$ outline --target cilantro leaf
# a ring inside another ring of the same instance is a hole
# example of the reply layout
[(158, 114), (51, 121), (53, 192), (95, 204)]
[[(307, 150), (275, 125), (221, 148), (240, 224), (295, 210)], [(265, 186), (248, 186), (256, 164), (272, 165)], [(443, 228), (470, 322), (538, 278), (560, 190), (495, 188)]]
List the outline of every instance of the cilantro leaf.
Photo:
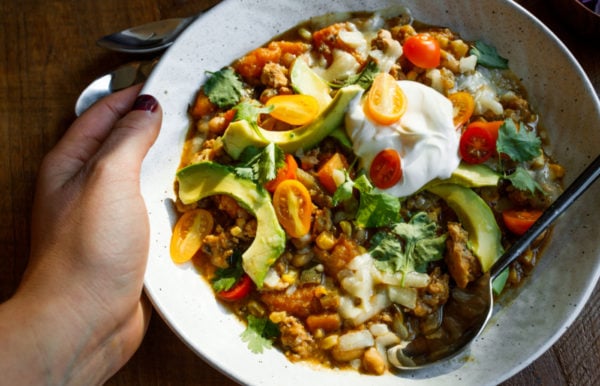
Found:
[(364, 174), (354, 181), (354, 187), (360, 191), (359, 206), (356, 217), (356, 221), (359, 226), (366, 227), (381, 227), (400, 220), (400, 199), (386, 193), (378, 193), (373, 191), (373, 187)]
[(235, 168), (235, 173), (242, 178), (247, 178), (253, 180), (262, 185), (277, 177), (277, 170), (283, 166), (285, 155), (282, 149), (273, 143), (269, 143), (264, 149), (258, 149), (254, 147), (247, 147), (242, 154), (242, 157), (245, 161)]
[(533, 194), (537, 190), (543, 193), (543, 189), (541, 187), (527, 171), (524, 167), (518, 166), (514, 172), (509, 175), (505, 175), (504, 178), (511, 182), (514, 187), (520, 190), (528, 191)]
[(248, 315), (248, 324), (245, 330), (241, 335), (242, 340), (248, 344), (248, 348), (254, 353), (262, 353), (265, 348), (272, 348), (272, 340), (277, 337), (280, 333), (278, 326), (267, 318), (259, 318), (252, 315)]
[(359, 206), (356, 218), (356, 221), (359, 226), (366, 227), (381, 227), (397, 221), (400, 219), (400, 203), (399, 199), (388, 194), (383, 193), (361, 192), (360, 195)]
[(375, 77), (378, 73), (379, 69), (376, 63), (371, 60), (360, 73), (353, 75), (349, 77), (344, 81), (338, 84), (332, 85), (339, 88), (351, 85), (356, 84), (366, 90), (370, 87)]
[(445, 247), (446, 234), (437, 236), (438, 225), (423, 212), (418, 212), (406, 223), (398, 223), (391, 227), (391, 232), (378, 232), (371, 240), (371, 245), (375, 245), (369, 251), (376, 260), (376, 265), (379, 269), (394, 272), (401, 272), (405, 275), (410, 272), (425, 272), (429, 262), (442, 259)]
[(498, 153), (503, 153), (507, 155), (515, 161), (520, 162), (528, 161), (540, 155), (541, 149), (541, 141), (534, 131), (527, 130), (521, 122), (518, 130), (512, 119), (506, 119), (499, 129), (497, 144), (497, 149)]
[(243, 87), (242, 83), (232, 68), (227, 67), (213, 73), (207, 72), (210, 76), (207, 80), (204, 86), (204, 91), (211, 103), (215, 104), (220, 108), (225, 108), (230, 107), (238, 103), (242, 95)]
[(227, 268), (218, 268), (215, 273), (215, 276), (212, 280), (212, 286), (215, 291), (218, 292), (229, 290), (241, 278), (244, 273), (241, 256), (239, 252), (235, 251), (231, 258), (233, 263)]
[(373, 245), (369, 252), (375, 260), (375, 264), (378, 269), (385, 271), (396, 272), (401, 268), (397, 265), (399, 253), (404, 249), (401, 241), (389, 232), (377, 232), (371, 239), (371, 245)]
[(260, 114), (266, 114), (272, 111), (274, 107), (272, 106), (267, 107), (261, 105), (256, 101), (253, 100), (249, 101), (244, 101), (240, 103), (233, 107), (235, 111), (234, 121), (241, 120), (246, 120), (252, 127), (257, 128), (258, 126), (258, 118)]
[(348, 172), (344, 169), (344, 174), (345, 178), (344, 182), (340, 185), (339, 185), (334, 194), (332, 198), (334, 207), (340, 203), (346, 201), (352, 197), (354, 182), (350, 178)]
[(508, 60), (498, 54), (496, 48), (493, 46), (485, 43), (481, 41), (477, 41), (471, 49), (470, 54), (477, 56), (477, 63), (485, 67), (491, 68), (506, 69), (508, 68)]

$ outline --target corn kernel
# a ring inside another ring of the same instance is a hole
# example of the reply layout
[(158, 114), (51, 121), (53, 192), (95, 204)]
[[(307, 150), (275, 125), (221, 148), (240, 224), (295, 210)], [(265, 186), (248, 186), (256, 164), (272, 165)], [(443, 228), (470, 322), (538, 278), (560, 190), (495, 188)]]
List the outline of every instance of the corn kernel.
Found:
[(235, 237), (239, 237), (242, 233), (242, 229), (238, 226), (233, 226), (230, 230), (231, 235)]
[(298, 275), (296, 271), (290, 271), (288, 272), (283, 274), (281, 277), (283, 281), (289, 284), (293, 284), (296, 280)]
[(343, 232), (345, 236), (350, 238), (352, 235), (352, 226), (350, 222), (344, 220), (339, 223), (339, 225)]
[(329, 250), (332, 249), (335, 244), (335, 240), (334, 235), (327, 231), (324, 231), (319, 234), (315, 241), (317, 246), (321, 249), (325, 250)]
[(269, 316), (270, 321), (274, 323), (278, 323), (283, 322), (286, 317), (287, 317), (287, 313), (284, 311), (275, 311), (277, 312), (272, 312)]
[(339, 337), (335, 334), (333, 334), (326, 337), (322, 340), (320, 345), (322, 349), (327, 350), (332, 348), (338, 344)]

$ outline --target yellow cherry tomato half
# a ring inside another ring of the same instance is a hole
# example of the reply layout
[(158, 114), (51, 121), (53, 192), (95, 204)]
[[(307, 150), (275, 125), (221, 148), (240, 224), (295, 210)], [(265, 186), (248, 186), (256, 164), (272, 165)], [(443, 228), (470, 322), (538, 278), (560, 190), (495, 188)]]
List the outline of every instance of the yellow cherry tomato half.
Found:
[(305, 235), (310, 231), (311, 217), (313, 206), (311, 199), (310, 194), (305, 186), (296, 179), (282, 181), (277, 187), (273, 196), (273, 204), (275, 212), (280, 224), (289, 235), (294, 238), (299, 238)]
[(475, 105), (474, 99), (472, 95), (467, 92), (462, 91), (451, 94), (447, 97), (451, 102), (453, 106), (453, 122), (456, 128), (458, 129), (467, 122), (471, 117), (473, 113)]
[(271, 98), (267, 101), (266, 106), (273, 106), (273, 110), (269, 114), (274, 118), (289, 124), (292, 125), (304, 125), (310, 123), (318, 116), (320, 109), (317, 99), (313, 96), (300, 94), (294, 94), (290, 95), (278, 95)]
[(365, 114), (374, 121), (382, 125), (389, 125), (399, 120), (406, 110), (406, 97), (404, 93), (397, 83), (394, 77), (387, 73), (379, 73), (375, 78), (367, 95), (364, 107)]
[(189, 261), (201, 247), (203, 238), (212, 231), (214, 223), (213, 215), (205, 209), (196, 209), (185, 213), (181, 216), (175, 225), (171, 239), (170, 247), (170, 251), (172, 259), (175, 263), (183, 263)]

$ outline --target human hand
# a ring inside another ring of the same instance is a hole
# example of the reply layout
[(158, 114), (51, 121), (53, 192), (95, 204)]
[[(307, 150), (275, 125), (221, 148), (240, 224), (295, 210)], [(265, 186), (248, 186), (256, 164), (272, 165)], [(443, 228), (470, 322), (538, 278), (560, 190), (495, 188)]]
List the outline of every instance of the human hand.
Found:
[(19, 384), (35, 383), (54, 384), (101, 384), (123, 366), (139, 346), (149, 321), (151, 308), (141, 296), (149, 242), (149, 222), (139, 186), (141, 163), (158, 134), (163, 113), (156, 100), (148, 95), (135, 98), (141, 88), (133, 87), (110, 96), (97, 103), (75, 121), (55, 147), (46, 156), (40, 169), (33, 211), (31, 254), (29, 264), (15, 297), (0, 306), (0, 342), (9, 334), (7, 349), (0, 348), (0, 370), (6, 382), (14, 374)]

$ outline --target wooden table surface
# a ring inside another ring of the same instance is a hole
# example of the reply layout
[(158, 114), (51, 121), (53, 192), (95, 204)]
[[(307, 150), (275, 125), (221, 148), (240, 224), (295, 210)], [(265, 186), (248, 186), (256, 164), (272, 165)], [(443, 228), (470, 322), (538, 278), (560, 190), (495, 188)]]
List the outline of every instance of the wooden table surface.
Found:
[[(97, 37), (127, 27), (165, 18), (186, 16), (200, 11), (214, 4), (217, 0), (104, 0), (100, 1), (44, 0), (0, 0), (0, 39), (3, 46), (0, 50), (0, 187), (2, 191), (0, 202), (0, 302), (12, 295), (27, 263), (31, 206), (36, 174), (42, 157), (55, 143), (75, 117), (73, 107), (80, 91), (96, 77), (113, 69), (119, 65), (139, 58), (132, 55), (110, 52), (94, 45)], [(600, 377), (600, 286), (597, 287), (583, 312), (555, 345), (531, 365), (507, 381), (504, 385), (553, 385), (562, 384), (587, 385), (598, 384)], [(234, 383), (195, 355), (174, 335), (156, 314), (142, 345), (130, 362), (109, 381), (108, 385), (225, 385)], [(594, 85), (597, 93), (600, 88), (600, 50), (586, 42), (566, 26), (545, 0), (519, 0), (521, 4), (532, 11), (562, 39), (581, 63)]]

